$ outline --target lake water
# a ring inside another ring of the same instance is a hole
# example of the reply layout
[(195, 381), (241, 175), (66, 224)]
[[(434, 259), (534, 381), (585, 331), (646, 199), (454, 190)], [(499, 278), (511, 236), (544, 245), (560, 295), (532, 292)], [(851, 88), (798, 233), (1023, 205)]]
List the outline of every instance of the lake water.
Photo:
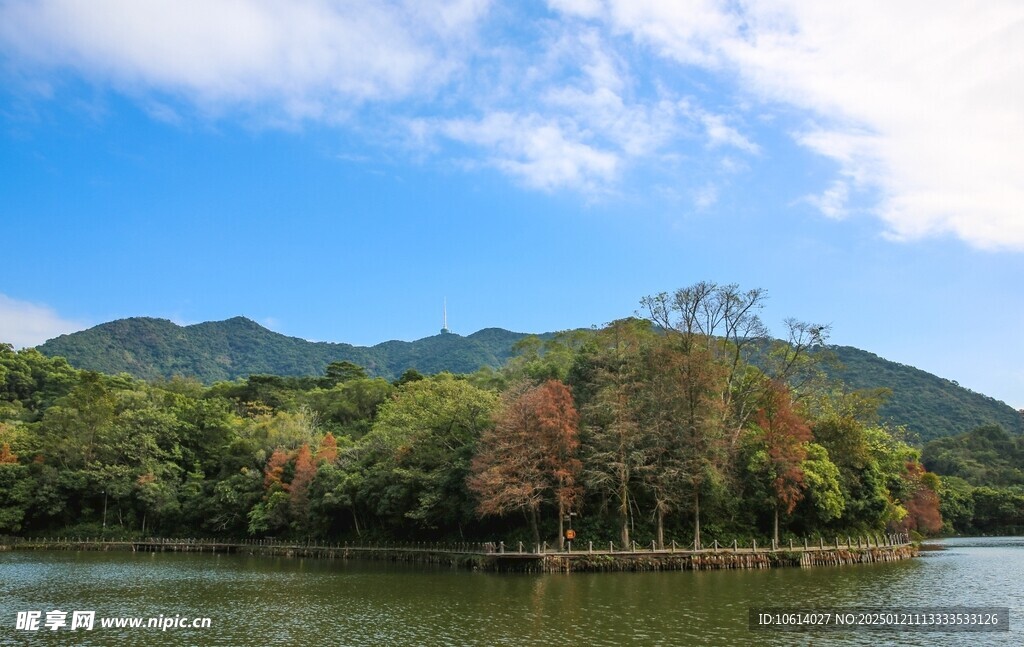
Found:
[[(155, 645), (559, 645), (585, 647), (604, 645), (756, 645), (829, 644), (858, 645), (1024, 645), (1024, 537), (943, 540), (944, 551), (922, 553), (922, 558), (893, 564), (752, 571), (567, 574), (496, 574), (372, 563), (247, 557), (234, 555), (105, 552), (0, 552), (0, 644)], [(1010, 607), (1010, 633), (926, 633), (854, 631), (801, 633), (749, 630), (749, 607), (793, 607)], [(211, 628), (136, 629), (99, 627), (100, 617), (210, 617)], [(95, 611), (94, 630), (45, 629), (47, 611), (76, 611)], [(41, 610), (40, 631), (17, 630), (18, 611)]]

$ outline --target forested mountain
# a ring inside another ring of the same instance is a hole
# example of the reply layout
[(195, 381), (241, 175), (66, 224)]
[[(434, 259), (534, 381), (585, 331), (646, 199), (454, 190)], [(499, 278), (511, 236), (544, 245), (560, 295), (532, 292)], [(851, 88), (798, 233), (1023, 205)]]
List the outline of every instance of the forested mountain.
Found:
[(343, 343), (312, 342), (276, 333), (243, 316), (222, 321), (179, 326), (168, 320), (151, 318), (133, 318), (117, 320), (47, 341), (38, 348), (44, 355), (65, 357), (75, 367), (111, 374), (126, 373), (142, 379), (170, 378), (176, 375), (194, 377), (207, 384), (257, 374), (288, 376), (321, 375), (328, 364), (337, 361), (349, 361), (366, 368), (371, 376), (394, 379), (410, 367), (428, 375), (439, 372), (470, 373), (483, 366), (500, 367), (511, 357), (513, 344), (527, 335), (494, 328), (485, 329), (465, 337), (455, 334), (441, 334), (411, 342), (389, 341), (370, 347), (361, 347)]
[(1014, 434), (1024, 434), (1024, 415), (1002, 402), (962, 387), (953, 381), (939, 377), (916, 368), (887, 360), (867, 351), (845, 346), (831, 347), (841, 366), (831, 372), (852, 389), (889, 388), (892, 393), (879, 411), (883, 419), (904, 425), (924, 442), (934, 439), (963, 433), (982, 426), (995, 424)]
[[(393, 380), (410, 367), (428, 375), (440, 372), (469, 373), (483, 367), (499, 368), (515, 353), (513, 346), (528, 335), (491, 327), (469, 335), (441, 334), (411, 342), (389, 341), (368, 348), (341, 343), (312, 342), (274, 332), (246, 318), (236, 318), (181, 327), (167, 320), (148, 318), (121, 319), (48, 341), (38, 349), (48, 356), (64, 356), (73, 366), (110, 374), (127, 373), (142, 379), (169, 378), (176, 375), (195, 377), (207, 384), (259, 374), (286, 376), (321, 375), (329, 362), (348, 360), (366, 368), (369, 375)], [(892, 362), (856, 347), (831, 347), (840, 363), (829, 371), (852, 389), (889, 388), (892, 393), (879, 412), (883, 420), (902, 425), (923, 441), (962, 433), (983, 425), (998, 424), (1013, 434), (1024, 434), (1024, 417), (1008, 405), (921, 370)]]
[(940, 476), (941, 513), (949, 529), (968, 534), (995, 534), (1018, 535), (1024, 532), (1024, 436), (1009, 434), (999, 426), (988, 425), (954, 436), (936, 439), (924, 445), (921, 458), (926, 468)]
[[(503, 368), (462, 375), (405, 373), (395, 382), (371, 376), (350, 361), (331, 363), (320, 377), (257, 376), (205, 386), (192, 379), (146, 380), (72, 368), (65, 359), (0, 343), (0, 534), (121, 538), (154, 537), (290, 538), (299, 541), (524, 541), (534, 545), (561, 541), (566, 512), (576, 513), (575, 531), (598, 544), (704, 545), (739, 537), (782, 542), (806, 537), (891, 532), (933, 533), (941, 529), (936, 476), (925, 473), (916, 450), (876, 422), (859, 397), (791, 378), (814, 373), (815, 361), (803, 362), (780, 342), (771, 349), (778, 361), (762, 369), (734, 357), (745, 341), (655, 328), (650, 321), (628, 318), (594, 331), (562, 334), (549, 340), (528, 339)], [(736, 294), (726, 285), (700, 297), (705, 301), (729, 299)]]
[(926, 444), (922, 451), (922, 460), (927, 468), (939, 475), (958, 477), (975, 486), (999, 487), (1024, 486), (1024, 436), (1012, 436), (999, 426), (989, 424), (966, 433), (934, 440)]
[[(1020, 473), (1004, 466), (975, 483), (927, 472), (897, 422), (929, 440), (953, 425), (1002, 424), (1019, 432), (1019, 418), (1005, 405), (959, 388), (956, 384), (851, 348), (833, 348), (845, 370), (829, 360), (826, 327), (789, 319), (787, 341), (771, 340), (757, 314), (765, 292), (705, 282), (644, 299), (652, 317), (620, 319), (600, 329), (531, 336), (491, 328), (466, 337), (450, 334), (365, 348), (288, 338), (242, 318), (183, 327), (154, 318), (117, 321), (51, 341), (41, 351), (0, 344), (0, 532), (69, 533), (73, 536), (200, 536), (410, 540), (446, 538), (541, 542), (564, 537), (560, 525), (567, 511), (577, 512), (578, 532), (599, 541), (703, 544), (737, 537), (792, 538), (886, 532), (991, 531), (1024, 527), (1020, 486), (988, 487), (987, 482), (1016, 483)], [(997, 456), (1019, 455), (1019, 438), (995, 428), (928, 448), (939, 468), (973, 477)], [(894, 392), (888, 410), (878, 411), (882, 389)], [(697, 322), (690, 313), (723, 313)]]

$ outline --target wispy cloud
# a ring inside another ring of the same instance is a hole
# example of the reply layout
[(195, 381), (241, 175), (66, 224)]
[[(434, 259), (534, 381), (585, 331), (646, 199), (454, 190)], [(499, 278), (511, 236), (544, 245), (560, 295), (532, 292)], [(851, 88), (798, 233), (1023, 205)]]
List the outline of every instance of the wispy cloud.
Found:
[(156, 90), (172, 96), (182, 96), (210, 113), (243, 107), (263, 109), (289, 119), (329, 119), (362, 102), (431, 94), (459, 67), (458, 49), (487, 5), (481, 0), (381, 3), (365, 2), (339, 3), (322, 0), (299, 0), (283, 3), (225, 0), (94, 0), (84, 3), (73, 0), (10, 1), (0, 6), (0, 40), (24, 61), (39, 66), (75, 69), (90, 78), (112, 84), (129, 93)]
[(816, 195), (810, 195), (805, 197), (806, 201), (814, 206), (824, 215), (833, 219), (842, 219), (847, 215), (846, 210), (849, 197), (849, 187), (846, 181), (840, 180), (836, 180), (823, 193)]
[(84, 329), (87, 324), (65, 319), (48, 306), (14, 299), (0, 293), (0, 342), (11, 343), (17, 348), (36, 346), (54, 337)]
[(694, 204), (698, 209), (703, 210), (708, 208), (715, 204), (718, 200), (718, 188), (712, 184), (708, 184), (699, 188), (694, 194)]
[(734, 126), (730, 124), (730, 117), (726, 115), (713, 113), (697, 105), (691, 99), (683, 99), (678, 103), (681, 111), (701, 127), (705, 134), (707, 144), (710, 148), (729, 147), (752, 154), (760, 153), (760, 147), (745, 136)]
[(495, 113), (478, 120), (446, 120), (436, 125), (439, 133), (452, 140), (483, 147), (490, 151), (488, 159), (490, 164), (518, 178), (528, 186), (545, 190), (563, 186), (571, 186), (583, 189), (595, 189), (615, 176), (619, 161), (616, 154), (581, 142), (580, 134), (572, 124), (562, 124), (534, 115), (521, 116), (505, 113)]
[[(402, 134), (404, 150), (425, 156), (462, 156), (472, 166), (490, 166), (537, 190), (615, 191), (630, 168), (658, 168), (664, 159), (685, 160), (671, 167), (697, 187), (716, 178), (707, 157), (728, 154), (732, 169), (745, 168), (744, 159), (772, 156), (760, 133), (796, 125), (793, 141), (836, 165), (836, 176), (823, 181), (809, 201), (832, 218), (847, 212), (874, 213), (888, 236), (900, 240), (951, 234), (978, 248), (1024, 250), (1024, 156), (1024, 5), (1018, 0), (907, 0), (765, 1), (699, 0), (549, 0), (546, 12), (477, 0), (400, 0), (385, 3), (308, 0), (280, 3), (245, 0), (7, 0), (0, 3), (0, 43), (8, 69), (27, 88), (61, 86), (52, 70), (69, 70), (135, 98), (154, 118), (172, 124), (195, 118), (241, 117), (287, 128), (310, 121), (346, 126), (363, 119), (383, 127), (358, 130)], [(752, 110), (787, 116), (750, 129)]]
[(759, 150), (733, 123), (732, 117), (703, 108), (694, 97), (682, 97), (666, 87), (643, 90), (637, 87), (647, 82), (628, 57), (618, 53), (612, 36), (587, 25), (570, 22), (549, 27), (533, 46), (532, 56), (502, 59), (503, 90), (475, 98), (472, 116), (414, 120), (410, 129), (421, 144), (436, 144), (437, 137), (476, 147), (486, 164), (504, 171), (529, 187), (548, 191), (567, 187), (585, 192), (590, 197), (614, 191), (626, 170), (675, 156), (677, 147), (699, 145), (709, 149), (724, 147), (755, 154)]
[[(817, 3), (800, 0), (772, 0), (756, 3), (698, 0), (676, 3), (636, 0), (607, 0), (599, 11), (585, 2), (576, 12), (589, 17), (602, 16), (610, 29), (624, 32), (676, 63), (733, 75), (745, 91), (763, 101), (809, 110), (815, 125), (797, 138), (815, 152), (836, 160), (841, 174), (875, 190), (879, 197), (873, 209), (892, 237), (902, 240), (949, 232), (980, 248), (1024, 250), (1024, 223), (1019, 206), (1024, 199), (1024, 115), (1024, 5), (1014, 0), (989, 0), (984, 2), (853, 0)], [(838, 194), (834, 184), (819, 205), (835, 216)]]

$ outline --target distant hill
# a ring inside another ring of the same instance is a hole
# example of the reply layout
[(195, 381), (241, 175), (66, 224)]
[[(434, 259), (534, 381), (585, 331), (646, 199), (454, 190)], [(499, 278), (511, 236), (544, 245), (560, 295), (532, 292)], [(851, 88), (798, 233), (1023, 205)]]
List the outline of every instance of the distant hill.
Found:
[[(500, 367), (511, 357), (513, 344), (528, 335), (490, 327), (467, 336), (441, 334), (411, 342), (389, 341), (368, 348), (341, 343), (312, 342), (274, 332), (244, 317), (225, 320), (181, 327), (164, 319), (136, 318), (118, 320), (50, 340), (38, 348), (46, 355), (66, 357), (73, 366), (113, 374), (125, 372), (143, 379), (167, 378), (176, 375), (193, 376), (206, 383), (258, 374), (293, 376), (321, 375), (329, 362), (347, 360), (365, 367), (370, 374), (393, 380), (410, 367), (427, 374), (440, 372), (469, 373), (483, 366)], [(962, 433), (986, 425), (997, 424), (1013, 434), (1024, 434), (1024, 417), (1004, 403), (960, 387), (956, 383), (853, 347), (832, 347), (844, 368), (834, 374), (854, 389), (891, 388), (894, 394), (880, 411), (882, 418), (905, 426), (923, 441)]]
[(179, 327), (169, 320), (150, 318), (128, 318), (105, 323), (83, 331), (51, 339), (37, 348), (45, 355), (66, 357), (73, 366), (110, 374), (125, 372), (143, 379), (169, 378), (175, 375), (190, 376), (207, 383), (259, 374), (290, 376), (321, 375), (329, 362), (347, 360), (365, 367), (371, 375), (394, 379), (410, 367), (427, 374), (441, 372), (470, 373), (484, 366), (499, 367), (509, 359), (515, 342), (528, 335), (495, 328), (484, 329), (466, 337), (455, 334), (441, 334), (411, 342), (389, 341), (370, 347), (362, 347), (341, 343), (312, 342), (274, 332), (244, 317)]
[(983, 426), (963, 434), (935, 439), (923, 446), (922, 459), (927, 469), (941, 475), (959, 477), (976, 486), (1003, 487), (1024, 485), (1024, 436), (1012, 436), (999, 426)]
[(867, 351), (847, 346), (837, 346), (831, 348), (843, 366), (835, 375), (853, 389), (866, 389), (886, 387), (892, 390), (892, 397), (879, 409), (883, 419), (904, 425), (924, 442), (937, 438), (960, 434), (982, 426), (995, 424), (1014, 434), (1024, 434), (1024, 415), (1003, 402), (959, 386), (956, 382), (936, 376), (916, 368), (887, 360)]

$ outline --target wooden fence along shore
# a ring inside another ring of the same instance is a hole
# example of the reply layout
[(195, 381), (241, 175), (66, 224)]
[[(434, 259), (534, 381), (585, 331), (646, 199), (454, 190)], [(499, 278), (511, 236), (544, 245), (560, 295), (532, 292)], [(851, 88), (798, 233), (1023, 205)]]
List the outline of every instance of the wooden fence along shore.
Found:
[(268, 540), (229, 541), (210, 539), (151, 538), (142, 540), (118, 541), (84, 538), (0, 538), (0, 550), (123, 550), (137, 552), (189, 552), (326, 559), (354, 559), (435, 564), (497, 572), (562, 572), (607, 571), (698, 570), (840, 565), (899, 561), (917, 556), (917, 549), (905, 534), (861, 537), (836, 537), (827, 542), (824, 538), (780, 545), (759, 546), (755, 540), (745, 546), (736, 541), (729, 545), (714, 542), (695, 550), (693, 545), (682, 547), (674, 543), (661, 550), (653, 543), (647, 546), (634, 545), (627, 547), (576, 541), (565, 550), (557, 550), (546, 545), (527, 546), (522, 543), (507, 547), (504, 542), (443, 544), (428, 542), (380, 543), (372, 545), (299, 543)]

